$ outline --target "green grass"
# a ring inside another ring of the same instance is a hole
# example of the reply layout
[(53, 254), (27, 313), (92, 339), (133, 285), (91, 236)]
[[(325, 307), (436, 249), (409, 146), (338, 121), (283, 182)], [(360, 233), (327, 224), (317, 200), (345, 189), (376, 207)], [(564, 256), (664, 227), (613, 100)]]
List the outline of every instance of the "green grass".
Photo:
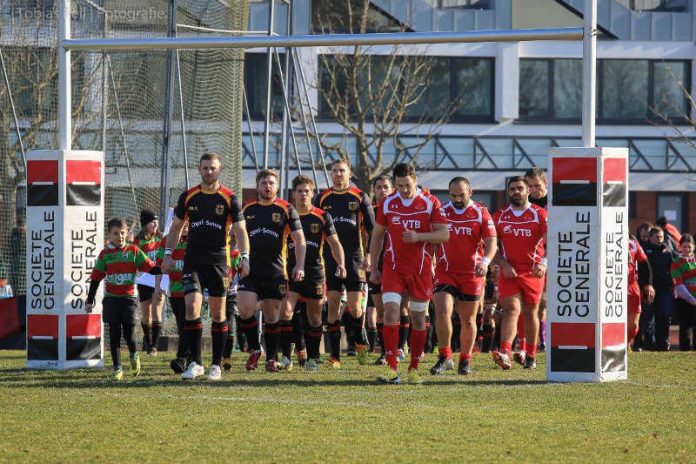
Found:
[(111, 370), (25, 371), (23, 351), (0, 351), (0, 461), (64, 462), (68, 461), (153, 462), (183, 461), (260, 462), (333, 462), (432, 461), (455, 462), (535, 461), (558, 462), (692, 462), (696, 453), (696, 353), (630, 353), (629, 381), (603, 384), (546, 384), (543, 356), (538, 370), (529, 372), (517, 367), (503, 373), (484, 354), (473, 359), (474, 374), (464, 379), (454, 374), (433, 378), (426, 372), (435, 359), (433, 354), (424, 361), (424, 385), (377, 385), (373, 380), (380, 368), (358, 366), (354, 358), (344, 358), (344, 369), (314, 373), (299, 371), (272, 374), (243, 371), (243, 359), (238, 354), (232, 371), (224, 374), (223, 382), (211, 384), (206, 381), (185, 383), (169, 372), (167, 352), (154, 359), (144, 356), (144, 375), (134, 380), (126, 368), (125, 380), (118, 384), (110, 379)]

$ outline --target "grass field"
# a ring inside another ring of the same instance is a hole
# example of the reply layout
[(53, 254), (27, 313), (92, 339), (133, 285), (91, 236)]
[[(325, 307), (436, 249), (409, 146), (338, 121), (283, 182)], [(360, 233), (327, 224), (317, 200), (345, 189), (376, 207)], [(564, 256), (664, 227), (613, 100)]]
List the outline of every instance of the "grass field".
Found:
[[(518, 368), (505, 372), (496, 369), (485, 354), (473, 359), (474, 375), (464, 378), (452, 374), (440, 377), (424, 376), (424, 385), (377, 385), (373, 380), (379, 368), (358, 366), (354, 358), (346, 358), (342, 370), (315, 372), (296, 371), (273, 374), (244, 371), (241, 356), (221, 383), (185, 383), (169, 372), (167, 352), (156, 358), (144, 358), (144, 374), (134, 380), (126, 369), (126, 380), (115, 384), (108, 370), (25, 371), (23, 351), (0, 351), (0, 461), (5, 462), (137, 462), (221, 461), (226, 462), (447, 462), (545, 461), (550, 462), (693, 462), (696, 458), (696, 353), (630, 353), (629, 381), (606, 384), (546, 384), (543, 356), (538, 371), (526, 371)], [(428, 355), (423, 368), (431, 366), (435, 355)]]

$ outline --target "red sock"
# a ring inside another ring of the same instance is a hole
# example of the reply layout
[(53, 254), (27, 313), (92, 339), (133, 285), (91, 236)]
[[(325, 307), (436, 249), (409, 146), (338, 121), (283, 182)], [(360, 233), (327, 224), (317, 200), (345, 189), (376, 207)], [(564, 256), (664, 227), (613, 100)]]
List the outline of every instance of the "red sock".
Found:
[(399, 336), (399, 324), (389, 325), (385, 324), (383, 327), (383, 340), (387, 363), (392, 369), (396, 370), (398, 367), (397, 353)]
[(629, 335), (627, 344), (630, 345), (632, 344), (634, 339), (637, 335), (639, 332), (639, 328), (637, 325)]
[(469, 360), (470, 361), (472, 357), (470, 354), (460, 353), (459, 361), (465, 360)]
[(412, 328), (411, 330), (410, 351), (410, 359), (409, 370), (413, 369), (417, 369), (421, 358), (422, 358), (424, 348), (427, 335), (427, 330), (416, 330)]
[(537, 346), (532, 346), (530, 345), (528, 350), (526, 353), (527, 356), (532, 358), (536, 358)]
[(511, 352), (512, 348), (512, 344), (509, 342), (502, 342), (500, 348), (500, 352), (508, 353), (509, 354)]
[(527, 351), (526, 337), (520, 337), (518, 340), (518, 351)]
[(452, 357), (452, 351), (451, 346), (446, 346), (448, 347), (440, 347), (438, 351), (439, 351), (439, 355), (446, 359), (451, 359)]

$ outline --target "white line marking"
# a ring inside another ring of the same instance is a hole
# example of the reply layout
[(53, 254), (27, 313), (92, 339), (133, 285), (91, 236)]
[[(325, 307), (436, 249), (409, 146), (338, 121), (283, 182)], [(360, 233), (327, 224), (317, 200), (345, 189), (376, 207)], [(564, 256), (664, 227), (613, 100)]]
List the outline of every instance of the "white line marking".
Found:
[(97, 185), (97, 182), (73, 182), (69, 185), (81, 186), (79, 185), (88, 185), (92, 186)]
[(56, 182), (46, 181), (36, 181), (31, 183), (31, 185), (36, 186), (51, 186), (56, 185)]
[(90, 336), (86, 335), (84, 336), (75, 336), (69, 337), (75, 340), (90, 339), (96, 339), (100, 337), (94, 336)]
[(584, 180), (578, 179), (580, 180), (560, 180), (560, 184), (590, 184), (590, 181), (588, 180)]
[(590, 348), (588, 346), (576, 345), (559, 345), (558, 348), (561, 349), (577, 350), (580, 349), (586, 349)]
[(608, 181), (607, 184), (614, 185), (620, 185), (625, 183), (622, 181)]
[(56, 338), (52, 336), (32, 336), (29, 338), (37, 340), (52, 340)]

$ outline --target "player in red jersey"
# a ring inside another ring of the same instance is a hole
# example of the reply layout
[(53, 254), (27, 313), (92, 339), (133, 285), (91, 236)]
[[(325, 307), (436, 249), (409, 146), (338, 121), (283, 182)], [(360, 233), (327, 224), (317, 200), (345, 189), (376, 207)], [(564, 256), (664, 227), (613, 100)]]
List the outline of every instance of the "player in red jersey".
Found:
[(654, 300), (655, 292), (651, 284), (652, 278), (652, 274), (649, 262), (647, 256), (635, 237), (631, 235), (629, 241), (628, 284), (628, 313), (627, 336), (627, 344), (630, 346), (633, 340), (638, 333), (639, 329), (639, 321), (641, 312), (641, 293), (649, 305)]
[(458, 373), (462, 375), (470, 374), (470, 362), (477, 332), (476, 317), (484, 287), (488, 266), (497, 252), (495, 227), (487, 208), (471, 200), (472, 191), (469, 181), (464, 177), (454, 177), (449, 184), (449, 195), (451, 200), (442, 207), (449, 229), (450, 239), (438, 246), (434, 298), (437, 320), (436, 326), (439, 351), (438, 361), (430, 370), (431, 374), (438, 375), (454, 368), (450, 343), (453, 331), (451, 320), (455, 299), (458, 315), (461, 322), (460, 336), (461, 346)]
[(544, 287), (546, 270), (545, 247), (547, 228), (547, 214), (544, 209), (529, 202), (529, 186), (524, 176), (516, 176), (508, 180), (507, 187), (510, 203), (495, 213), (493, 220), (496, 226), (499, 244), (499, 250), (496, 258), (501, 268), (499, 283), (500, 304), (503, 310), (500, 349), (492, 352), (494, 362), (504, 369), (510, 369), (511, 363), (510, 355), (520, 313), (524, 318), (524, 329), (526, 336), (528, 351), (524, 360), (524, 367), (528, 369), (536, 369), (536, 354), (539, 326), (538, 308)]
[(422, 356), (426, 338), (426, 314), (433, 291), (432, 258), (432, 246), (449, 240), (449, 233), (439, 200), (418, 188), (415, 169), (410, 164), (400, 163), (393, 170), (396, 192), (380, 202), (370, 245), (371, 262), (376, 264), (384, 248), (382, 272), (374, 266), (369, 279), (374, 283), (381, 282), (382, 298), (385, 308), (385, 324), (382, 332), (388, 366), (385, 373), (378, 378), (380, 382), (395, 384), (400, 382), (397, 355), (400, 308), (403, 293), (408, 296), (411, 325), (410, 361), (408, 379), (410, 383), (421, 383), (417, 369)]

